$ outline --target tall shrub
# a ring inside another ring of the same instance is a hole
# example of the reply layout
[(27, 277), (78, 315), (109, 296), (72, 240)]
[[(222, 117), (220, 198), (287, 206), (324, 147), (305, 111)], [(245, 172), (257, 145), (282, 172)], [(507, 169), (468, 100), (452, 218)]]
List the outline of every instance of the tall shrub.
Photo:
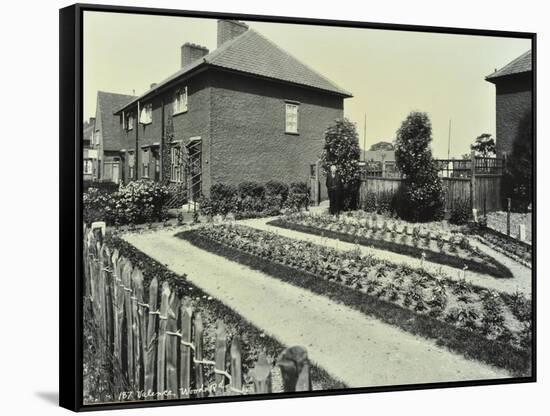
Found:
[(344, 209), (353, 209), (357, 207), (359, 186), (359, 164), (360, 152), (358, 135), (354, 124), (350, 121), (346, 119), (336, 120), (333, 124), (329, 126), (325, 132), (325, 143), (321, 159), (321, 167), (326, 176), (330, 171), (330, 165), (336, 165), (344, 186), (342, 194)]
[(417, 222), (422, 221), (429, 221), (442, 218), (444, 203), (442, 185), (438, 173), (437, 167), (432, 157), (430, 146), (432, 139), (432, 129), (428, 114), (420, 112), (411, 112), (403, 122), (396, 134), (396, 144), (395, 149), (396, 163), (403, 176), (402, 184), (398, 194), (398, 199), (396, 209), (399, 216), (404, 219)]

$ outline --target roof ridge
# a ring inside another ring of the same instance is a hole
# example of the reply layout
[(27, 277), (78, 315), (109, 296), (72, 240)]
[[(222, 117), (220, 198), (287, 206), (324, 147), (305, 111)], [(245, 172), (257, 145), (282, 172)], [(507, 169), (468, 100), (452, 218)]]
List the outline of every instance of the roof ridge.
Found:
[(509, 75), (511, 75), (517, 73), (528, 72), (528, 70), (523, 71), (515, 72), (508, 74), (506, 72), (507, 69), (514, 66), (516, 64), (523, 59), (532, 52), (532, 49), (529, 49), (505, 65), (501, 68), (486, 76), (486, 79), (496, 78), (500, 76)]

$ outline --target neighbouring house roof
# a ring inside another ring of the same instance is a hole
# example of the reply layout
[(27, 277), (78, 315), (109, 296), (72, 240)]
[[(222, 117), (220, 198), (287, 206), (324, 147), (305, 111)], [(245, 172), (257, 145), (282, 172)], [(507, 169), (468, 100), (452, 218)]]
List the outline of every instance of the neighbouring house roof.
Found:
[(83, 135), (82, 140), (85, 141), (90, 141), (94, 131), (95, 127), (96, 126), (92, 123), (85, 123), (83, 130)]
[(524, 73), (532, 71), (532, 56), (531, 49), (518, 57), (500, 69), (485, 77), (485, 79), (490, 82), (494, 82), (503, 77)]
[(365, 152), (364, 153), (364, 160), (367, 161), (376, 161), (378, 162), (383, 161), (395, 161), (395, 151), (393, 150), (369, 150)]
[(184, 67), (175, 73), (127, 104), (118, 108), (118, 113), (130, 105), (151, 95), (156, 91), (172, 82), (204, 65), (236, 71), (243, 73), (309, 87), (345, 97), (352, 97), (351, 93), (341, 88), (331, 81), (295, 58), (287, 52), (254, 30), (250, 29), (226, 43), (203, 57)]
[(135, 96), (99, 91), (98, 90), (96, 116), (96, 130), (99, 130), (103, 141), (103, 151), (116, 151), (121, 149), (122, 147), (120, 135), (120, 121), (118, 116), (114, 115), (115, 110), (121, 107), (135, 99)]

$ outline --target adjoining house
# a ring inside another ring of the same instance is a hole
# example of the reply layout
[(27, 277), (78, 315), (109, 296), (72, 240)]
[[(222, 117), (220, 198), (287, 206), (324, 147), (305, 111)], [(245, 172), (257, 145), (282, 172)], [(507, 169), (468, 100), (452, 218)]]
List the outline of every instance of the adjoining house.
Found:
[(500, 69), (489, 75), (485, 79), (495, 85), (496, 89), (496, 153), (498, 158), (505, 157), (511, 153), (514, 142), (518, 134), (518, 130), (522, 121), (525, 117), (529, 117), (532, 109), (532, 55), (531, 50), (529, 50)]
[[(120, 154), (122, 146), (119, 122), (120, 117), (114, 114), (114, 111), (135, 98), (135, 96), (98, 91), (97, 95), (96, 112), (95, 118), (91, 118), (88, 126), (84, 126), (83, 148), (84, 154), (84, 179), (119, 183), (122, 179), (122, 170)], [(91, 126), (93, 134), (89, 135)]]
[(204, 47), (186, 42), (181, 48), (181, 68), (167, 79), (152, 85), (150, 89), (138, 97), (122, 104), (117, 111), (123, 150), (118, 154), (123, 161), (125, 181), (140, 178), (168, 181), (177, 186), (191, 190), (189, 199), (196, 198), (199, 194), (209, 195), (210, 185), (217, 183), (236, 184), (246, 180), (261, 182), (277, 179), (284, 182), (309, 181), (311, 164), (318, 160), (324, 145), (324, 132), (330, 123), (343, 117), (344, 99), (353, 96), (290, 55), (271, 41), (241, 22), (220, 19), (217, 24), (217, 49), (211, 52)]
[(93, 146), (95, 123), (95, 118), (91, 117), (90, 119), (84, 122), (82, 139), (83, 155), (83, 179), (87, 181), (92, 181), (97, 180), (97, 151)]

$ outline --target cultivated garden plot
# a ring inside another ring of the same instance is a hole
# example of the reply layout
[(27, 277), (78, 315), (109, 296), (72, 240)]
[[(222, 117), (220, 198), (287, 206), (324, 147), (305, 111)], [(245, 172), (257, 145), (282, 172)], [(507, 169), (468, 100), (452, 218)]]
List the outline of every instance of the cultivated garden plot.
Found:
[(203, 227), (176, 235), (197, 246), (264, 272), (272, 276), (339, 301), (364, 313), (413, 333), (432, 339), (454, 351), (522, 375), (530, 373), (531, 311), (531, 301), (520, 293), (512, 295), (487, 290), (469, 283), (464, 279), (456, 281), (444, 275), (434, 275), (420, 268), (415, 268), (380, 260), (371, 256), (361, 256), (359, 249), (349, 252), (343, 252), (311, 243), (288, 238), (236, 224), (223, 224)]
[(485, 273), (498, 278), (513, 278), (512, 272), (507, 267), (470, 244), (468, 237), (462, 233), (460, 227), (449, 225), (444, 226), (442, 222), (422, 224), (414, 224), (390, 218), (377, 214), (372, 214), (361, 211), (355, 211), (336, 216), (322, 213), (316, 214), (294, 213), (272, 221), (267, 224), (307, 233), (324, 236), (362, 245), (390, 251), (457, 268), (470, 270), (481, 273)]

